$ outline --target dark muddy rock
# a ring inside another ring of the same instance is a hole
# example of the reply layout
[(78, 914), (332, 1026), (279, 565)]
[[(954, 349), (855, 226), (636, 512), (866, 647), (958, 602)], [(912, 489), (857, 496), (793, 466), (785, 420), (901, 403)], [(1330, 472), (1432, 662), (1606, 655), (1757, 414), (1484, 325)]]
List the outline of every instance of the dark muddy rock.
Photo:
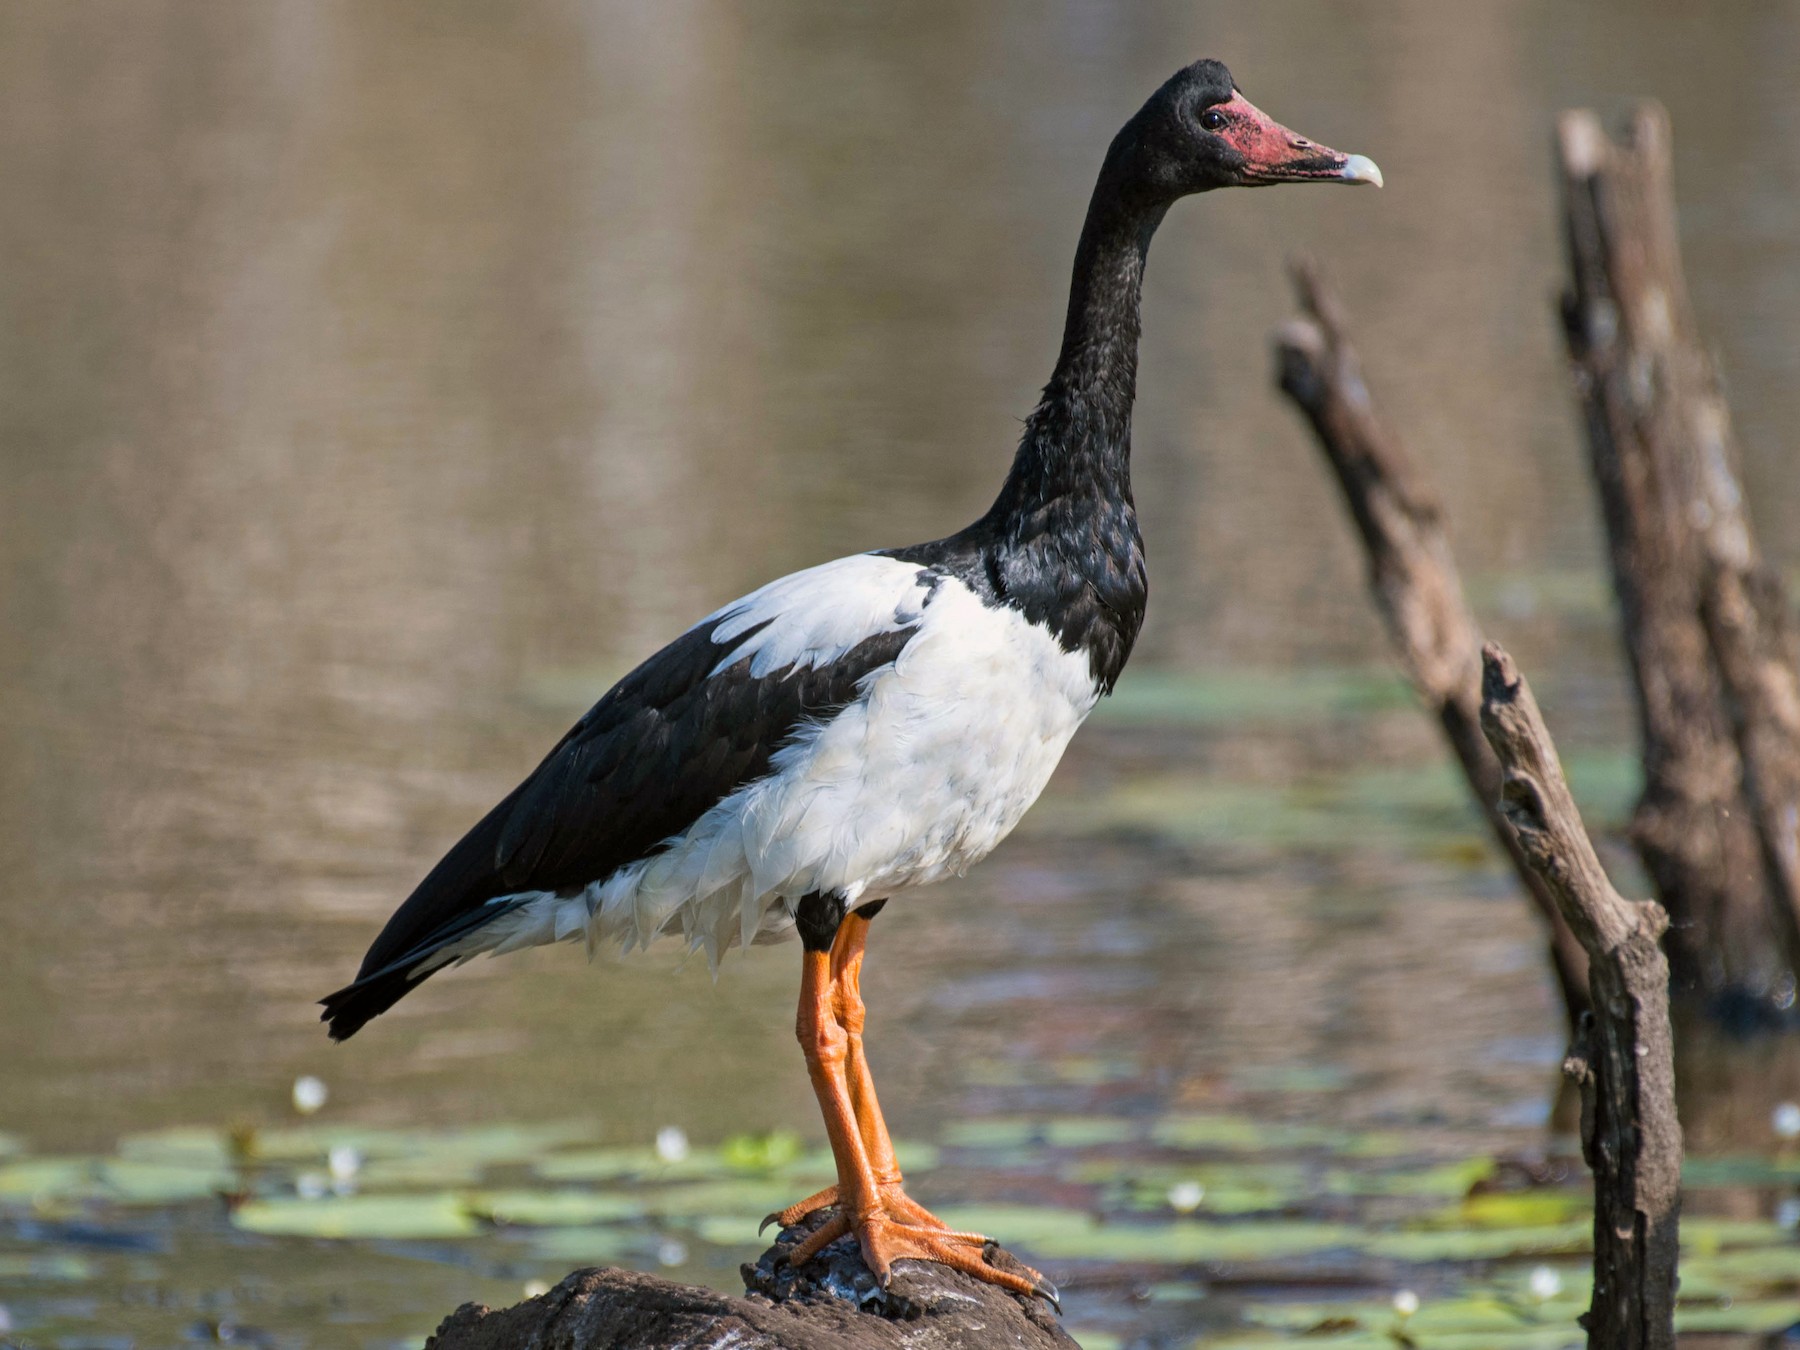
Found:
[[(806, 1223), (786, 1230), (755, 1264), (742, 1267), (747, 1293), (737, 1297), (640, 1273), (608, 1268), (579, 1269), (546, 1294), (500, 1311), (469, 1303), (445, 1319), (425, 1350), (734, 1350), (848, 1350), (852, 1347), (903, 1347), (907, 1350), (1077, 1350), (1044, 1299), (1028, 1299), (929, 1262), (898, 1261), (888, 1290), (879, 1289), (852, 1239), (839, 1240), (799, 1270), (787, 1265), (784, 1254), (810, 1230)], [(1020, 1268), (1009, 1254), (996, 1248), (988, 1259), (1005, 1270)]]

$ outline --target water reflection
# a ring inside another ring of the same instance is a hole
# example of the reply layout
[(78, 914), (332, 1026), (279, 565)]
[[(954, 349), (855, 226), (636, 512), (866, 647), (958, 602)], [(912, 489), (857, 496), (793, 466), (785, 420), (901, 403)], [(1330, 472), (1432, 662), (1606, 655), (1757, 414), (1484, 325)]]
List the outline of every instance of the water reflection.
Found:
[[(373, 1122), (593, 1116), (626, 1139), (676, 1119), (701, 1138), (743, 1125), (813, 1127), (790, 1041), (791, 952), (758, 953), (717, 983), (658, 959), (591, 972), (560, 950), (436, 980), (345, 1051), (323, 1045), (309, 1002), (351, 969), (373, 925), (455, 834), (510, 785), (608, 676), (715, 604), (783, 570), (863, 547), (941, 535), (985, 506), (1052, 355), (1075, 230), (1101, 146), (1149, 87), (1194, 54), (1220, 54), (1271, 113), (1384, 164), (1383, 194), (1273, 193), (1188, 203), (1160, 236), (1149, 285), (1136, 470), (1156, 585), (1140, 666), (1211, 672), (1380, 663), (1381, 648), (1339, 509), (1298, 428), (1269, 392), (1265, 332), (1288, 311), (1281, 259), (1296, 248), (1324, 256), (1358, 317), (1372, 379), (1440, 480), (1488, 618), (1560, 699), (1571, 747), (1624, 744), (1610, 619), (1591, 599), (1600, 555), (1547, 305), (1558, 270), (1546, 146), (1555, 108), (1654, 91), (1672, 106), (1694, 299), (1731, 379), (1758, 523), (1775, 558), (1800, 563), (1800, 488), (1784, 450), (1800, 409), (1794, 9), (1390, 3), (1350, 11), (1285, 4), (823, 6), (54, 5), (0, 12), (0, 858), (0, 1127), (74, 1148), (155, 1124), (278, 1117), (297, 1072), (323, 1073), (344, 1112)], [(1240, 1100), (1257, 1073), (1335, 1073), (1330, 1110), (1364, 1123), (1437, 1121), (1475, 1146), (1526, 1121), (1554, 1067), (1529, 1053), (1555, 1026), (1523, 912), (1499, 874), (1375, 839), (1368, 850), (1077, 842), (1040, 827), (971, 879), (884, 921), (869, 979), (891, 1112), (915, 1135), (948, 1118), (1101, 1097), (1122, 1109)], [(1437, 762), (1429, 731), (1404, 714), (1181, 738), (1096, 726), (1057, 783), (1069, 821), (1086, 797), (1171, 766), (1219, 786)], [(971, 1082), (965, 1066), (1077, 1057), (1135, 1067), (1099, 1088)], [(1793, 1069), (1758, 1066), (1758, 1099), (1689, 1125), (1720, 1146), (1755, 1142)]]

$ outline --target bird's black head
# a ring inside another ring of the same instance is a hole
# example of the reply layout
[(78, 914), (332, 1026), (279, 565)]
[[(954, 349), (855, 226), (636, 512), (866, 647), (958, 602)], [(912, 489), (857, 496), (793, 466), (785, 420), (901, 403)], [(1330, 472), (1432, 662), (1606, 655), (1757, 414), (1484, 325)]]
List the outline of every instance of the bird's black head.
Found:
[(1122, 192), (1147, 194), (1168, 203), (1179, 197), (1216, 188), (1298, 182), (1382, 183), (1381, 173), (1372, 160), (1360, 155), (1344, 155), (1288, 130), (1245, 100), (1223, 63), (1203, 59), (1174, 74), (1118, 133), (1108, 157), (1108, 166), (1121, 175), (1117, 185)]

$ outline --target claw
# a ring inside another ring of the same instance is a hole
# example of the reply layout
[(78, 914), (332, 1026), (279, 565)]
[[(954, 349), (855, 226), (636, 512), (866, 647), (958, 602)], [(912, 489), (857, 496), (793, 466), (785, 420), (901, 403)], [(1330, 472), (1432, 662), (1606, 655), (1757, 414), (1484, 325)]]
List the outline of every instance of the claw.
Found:
[(803, 1265), (827, 1246), (852, 1231), (851, 1222), (843, 1212), (839, 1211), (804, 1240), (788, 1250), (787, 1259), (790, 1265), (797, 1268)]
[(1034, 1287), (1034, 1292), (1048, 1302), (1060, 1318), (1064, 1314), (1060, 1301), (1060, 1295), (1056, 1285), (1045, 1277), (1039, 1276), (1038, 1281)]
[(761, 1222), (757, 1230), (758, 1238), (762, 1235), (770, 1225), (777, 1222), (780, 1217), (780, 1211), (769, 1213)]

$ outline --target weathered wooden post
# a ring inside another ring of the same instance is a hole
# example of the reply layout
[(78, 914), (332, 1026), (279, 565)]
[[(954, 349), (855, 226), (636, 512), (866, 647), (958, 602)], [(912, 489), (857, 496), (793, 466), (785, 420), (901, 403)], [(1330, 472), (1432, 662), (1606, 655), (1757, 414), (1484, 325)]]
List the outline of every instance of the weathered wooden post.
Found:
[(1483, 652), (1481, 726), (1502, 766), (1500, 808), (1529, 864), (1540, 877), (1588, 955), (1592, 1010), (1582, 1018), (1564, 1070), (1580, 1086), (1582, 1149), (1595, 1178), (1594, 1293), (1585, 1321), (1590, 1350), (1673, 1350), (1682, 1137), (1675, 1110), (1673, 1049), (1668, 1000), (1668, 965), (1659, 942), (1668, 918), (1655, 901), (1629, 902), (1618, 895), (1604, 873), (1569, 792), (1550, 736), (1528, 685), (1503, 649), (1489, 643)]

